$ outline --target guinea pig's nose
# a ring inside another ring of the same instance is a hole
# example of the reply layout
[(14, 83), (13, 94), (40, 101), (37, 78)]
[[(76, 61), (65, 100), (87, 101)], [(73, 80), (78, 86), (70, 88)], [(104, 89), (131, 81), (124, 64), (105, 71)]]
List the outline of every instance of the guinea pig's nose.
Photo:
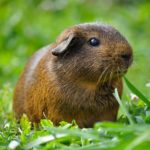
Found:
[(130, 61), (130, 60), (132, 56), (132, 54), (130, 53), (123, 53), (120, 55), (122, 60), (126, 62)]

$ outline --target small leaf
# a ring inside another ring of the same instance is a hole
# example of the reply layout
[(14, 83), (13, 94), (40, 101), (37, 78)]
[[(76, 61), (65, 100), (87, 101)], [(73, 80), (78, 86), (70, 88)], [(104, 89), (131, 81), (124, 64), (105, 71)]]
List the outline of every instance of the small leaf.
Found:
[(40, 122), (41, 126), (43, 127), (47, 126), (45, 127), (54, 127), (53, 122), (47, 119), (42, 119)]
[(150, 116), (146, 116), (145, 118), (145, 122), (149, 124), (150, 124)]
[(26, 134), (30, 133), (31, 129), (31, 121), (30, 123), (28, 118), (24, 113), (23, 116), (21, 118), (20, 122), (21, 128), (24, 134)]

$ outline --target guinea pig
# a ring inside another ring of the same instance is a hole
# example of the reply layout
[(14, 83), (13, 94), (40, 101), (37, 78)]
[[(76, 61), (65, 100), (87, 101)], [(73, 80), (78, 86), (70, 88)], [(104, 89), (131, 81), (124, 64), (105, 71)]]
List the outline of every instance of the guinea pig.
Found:
[(122, 83), (122, 77), (127, 71), (132, 62), (133, 58), (132, 48), (126, 39), (112, 26), (99, 23), (83, 23), (69, 28), (62, 32), (55, 42), (39, 50), (31, 57), (24, 70), (17, 84), (14, 92), (13, 109), (15, 113), (15, 117), (19, 120), (22, 114), (26, 114), (31, 122), (35, 122), (37, 123), (43, 118), (49, 119), (56, 125), (58, 125), (60, 121), (72, 122), (74, 119), (80, 127), (92, 127), (96, 122), (103, 121), (116, 121), (119, 105), (113, 94), (115, 88), (117, 88), (120, 96), (122, 95), (123, 86)]

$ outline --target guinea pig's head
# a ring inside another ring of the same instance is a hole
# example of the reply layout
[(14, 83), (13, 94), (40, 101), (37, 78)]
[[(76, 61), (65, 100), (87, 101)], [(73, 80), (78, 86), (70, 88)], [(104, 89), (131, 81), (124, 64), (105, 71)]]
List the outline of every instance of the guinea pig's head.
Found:
[(126, 73), (128, 69), (132, 62), (132, 49), (127, 41), (116, 29), (111, 26), (97, 23), (88, 23), (84, 24), (80, 24), (72, 27), (64, 31), (58, 38), (55, 43), (51, 52), (54, 56), (54, 69), (60, 72), (61, 76), (73, 80), (97, 83), (98, 81), (101, 83), (109, 81), (114, 79), (120, 77)]

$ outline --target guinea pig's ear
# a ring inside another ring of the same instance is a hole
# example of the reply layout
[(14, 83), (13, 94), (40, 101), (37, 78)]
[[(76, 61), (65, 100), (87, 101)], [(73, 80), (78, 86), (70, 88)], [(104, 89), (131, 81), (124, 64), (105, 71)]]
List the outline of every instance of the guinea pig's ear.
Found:
[(56, 47), (52, 49), (52, 54), (56, 56), (58, 56), (62, 54), (67, 51), (68, 47), (73, 44), (72, 43), (72, 42), (75, 37), (75, 34), (74, 33), (70, 33), (70, 35), (66, 38), (64, 39), (66, 40), (61, 41)]

